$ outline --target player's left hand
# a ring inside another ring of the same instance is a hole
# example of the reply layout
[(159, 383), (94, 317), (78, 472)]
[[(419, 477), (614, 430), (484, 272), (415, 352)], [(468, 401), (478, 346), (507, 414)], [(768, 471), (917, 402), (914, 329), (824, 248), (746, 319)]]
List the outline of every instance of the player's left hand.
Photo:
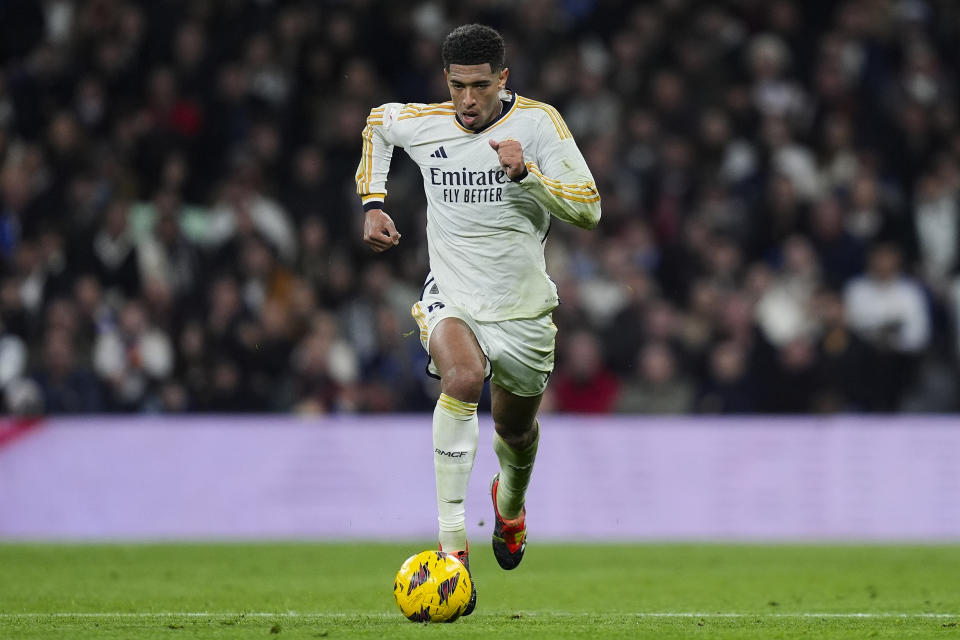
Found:
[(508, 139), (498, 142), (490, 138), (489, 144), (498, 154), (500, 164), (509, 180), (520, 180), (527, 172), (523, 157), (523, 149), (520, 142), (512, 139)]

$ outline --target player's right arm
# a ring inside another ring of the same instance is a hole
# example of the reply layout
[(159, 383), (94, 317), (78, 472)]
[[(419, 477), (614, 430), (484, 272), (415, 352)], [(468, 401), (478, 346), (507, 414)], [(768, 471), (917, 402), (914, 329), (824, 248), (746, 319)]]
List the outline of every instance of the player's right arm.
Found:
[[(598, 225), (601, 215), (600, 197), (593, 176), (563, 119), (552, 106), (519, 97), (521, 108), (530, 108), (540, 115), (535, 146), (520, 156), (520, 163), (526, 168), (518, 176), (510, 178), (532, 196), (548, 211), (559, 219), (585, 229), (593, 229)], [(512, 176), (511, 170), (504, 167), (507, 176)], [(520, 146), (513, 142), (515, 149)]]
[(364, 242), (375, 251), (382, 252), (397, 244), (401, 236), (397, 231), (391, 218), (383, 209), (387, 193), (386, 184), (394, 146), (406, 146), (409, 127), (400, 125), (400, 114), (406, 106), (399, 103), (387, 103), (371, 110), (362, 133), (363, 142), (361, 159), (356, 174), (357, 193), (360, 197), (365, 212), (364, 231)]

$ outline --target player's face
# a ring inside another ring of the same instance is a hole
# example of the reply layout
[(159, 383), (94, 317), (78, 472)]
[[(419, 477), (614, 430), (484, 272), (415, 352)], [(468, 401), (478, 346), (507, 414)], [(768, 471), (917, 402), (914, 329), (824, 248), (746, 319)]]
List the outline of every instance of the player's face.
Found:
[(463, 65), (451, 64), (445, 75), (456, 113), (464, 127), (475, 131), (483, 128), (499, 115), (501, 107), (498, 94), (505, 87), (509, 71), (507, 67), (495, 73), (488, 62), (481, 65)]

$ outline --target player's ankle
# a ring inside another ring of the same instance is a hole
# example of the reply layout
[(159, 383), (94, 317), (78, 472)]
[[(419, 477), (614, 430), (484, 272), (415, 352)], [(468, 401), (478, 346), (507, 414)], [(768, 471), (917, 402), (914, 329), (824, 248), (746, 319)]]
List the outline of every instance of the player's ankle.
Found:
[(439, 549), (444, 552), (452, 554), (460, 551), (464, 551), (468, 549), (468, 545), (466, 538), (465, 531), (459, 531), (453, 532), (441, 531), (439, 538)]
[(459, 549), (447, 548), (440, 544), (438, 549), (444, 553), (456, 556), (460, 556), (469, 553), (467, 549)]
[(520, 524), (522, 521), (524, 513), (524, 507), (521, 503), (520, 509), (515, 512), (506, 512), (498, 507), (498, 511), (503, 522), (508, 526), (515, 524)]

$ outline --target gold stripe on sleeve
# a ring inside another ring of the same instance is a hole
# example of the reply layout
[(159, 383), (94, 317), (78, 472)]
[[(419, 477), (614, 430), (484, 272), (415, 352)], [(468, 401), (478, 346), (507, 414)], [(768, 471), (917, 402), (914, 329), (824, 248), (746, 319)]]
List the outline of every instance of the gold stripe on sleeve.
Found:
[(383, 125), (383, 116), (386, 110), (386, 105), (371, 109), (366, 121), (366, 125), (362, 133), (363, 144), (362, 145), (362, 155), (355, 178), (358, 195), (364, 197), (369, 189), (370, 183), (372, 179), (373, 133), (373, 127)]
[(572, 135), (566, 125), (559, 113), (555, 108), (547, 104), (531, 100), (527, 98), (518, 97), (518, 107), (524, 109), (540, 109), (550, 117), (561, 139), (572, 138)]
[(527, 163), (528, 170), (540, 178), (547, 190), (554, 195), (568, 200), (586, 203), (591, 203), (600, 201), (600, 197), (593, 182), (574, 183), (572, 184), (563, 183), (547, 177), (542, 174), (536, 164), (532, 163)]
[(557, 190), (550, 187), (546, 187), (551, 194), (564, 199), (584, 203), (590, 203), (599, 202), (600, 198), (598, 194), (591, 197), (585, 197), (574, 195)]
[(399, 112), (399, 116), (422, 113), (426, 111), (445, 110), (454, 111), (453, 103), (433, 103), (429, 104), (409, 104), (401, 109)]
[(595, 185), (589, 182), (577, 183), (562, 183), (547, 177), (538, 172), (534, 172), (546, 184), (554, 188), (582, 194), (589, 195), (596, 191)]
[(543, 181), (555, 187), (589, 194), (596, 192), (596, 186), (594, 182), (590, 181), (586, 181), (575, 183), (563, 183), (558, 180), (545, 176), (540, 170), (537, 164), (529, 161), (526, 165), (528, 169), (536, 175)]
[(372, 164), (372, 155), (373, 147), (372, 142), (373, 130), (372, 125), (368, 125), (365, 130), (363, 150), (364, 150), (364, 174), (362, 182), (362, 188), (365, 193), (368, 189), (368, 184), (371, 178)]
[(438, 115), (442, 115), (449, 116), (455, 114), (455, 109), (437, 109), (426, 111), (405, 113), (399, 116), (398, 120), (402, 120), (427, 116)]
[(552, 116), (555, 122), (561, 129), (565, 137), (572, 138), (572, 135), (569, 129), (566, 125), (565, 122), (557, 109), (551, 105), (542, 102), (532, 101), (534, 103), (544, 109), (548, 114)]
[(363, 143), (361, 164), (357, 176), (357, 192), (361, 195), (367, 190), (372, 170), (372, 138), (373, 132), (372, 127), (382, 124), (382, 117), (386, 109), (385, 105), (371, 109), (370, 113), (366, 121), (366, 126), (363, 132)]
[(357, 191), (359, 195), (363, 195), (368, 191), (372, 170), (372, 157), (373, 145), (372, 143), (373, 129), (372, 125), (368, 125), (363, 132), (363, 143), (361, 165), (361, 170), (357, 180)]
[(357, 195), (362, 195), (362, 183), (366, 167), (366, 139), (367, 127), (365, 127), (362, 133), (362, 139), (363, 141), (362, 146), (361, 159), (359, 163), (355, 177)]

